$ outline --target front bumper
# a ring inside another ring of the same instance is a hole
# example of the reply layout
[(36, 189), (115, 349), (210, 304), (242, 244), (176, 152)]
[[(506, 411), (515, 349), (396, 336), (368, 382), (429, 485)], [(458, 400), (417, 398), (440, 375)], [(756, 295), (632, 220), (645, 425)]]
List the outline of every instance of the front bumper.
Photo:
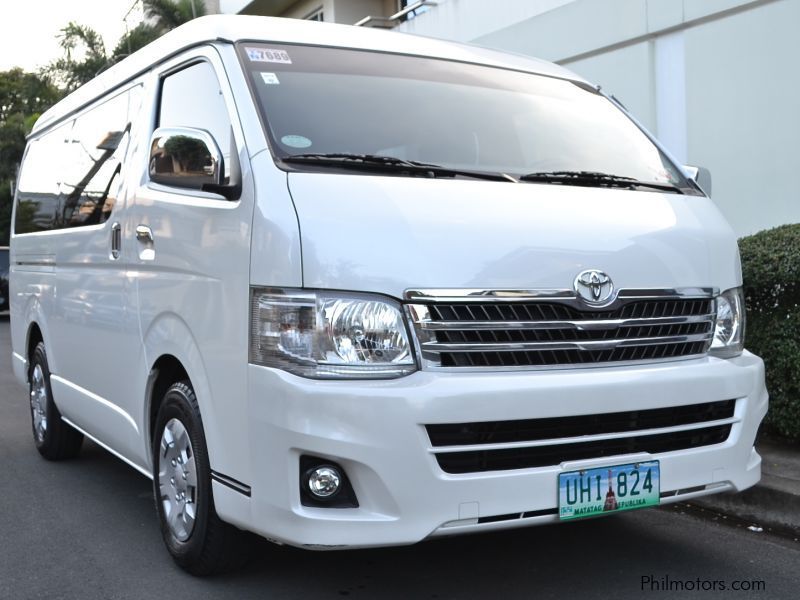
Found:
[[(278, 542), (312, 548), (360, 547), (411, 544), (431, 536), (556, 521), (558, 473), (565, 471), (654, 459), (660, 460), (662, 503), (725, 490), (744, 490), (760, 479), (760, 458), (752, 446), (768, 404), (762, 360), (748, 352), (731, 360), (706, 358), (655, 365), (527, 372), (468, 373), (423, 371), (392, 381), (314, 381), (264, 367), (250, 366), (250, 430), (251, 498), (214, 483), (215, 503), (222, 518)], [(543, 418), (645, 409), (736, 399), (735, 422), (725, 443), (658, 454), (639, 453), (572, 462), (537, 468), (452, 475), (442, 471), (435, 458), (424, 424)], [(301, 505), (299, 486), (299, 457), (305, 453), (338, 462), (347, 472), (359, 501), (359, 508), (314, 508)]]

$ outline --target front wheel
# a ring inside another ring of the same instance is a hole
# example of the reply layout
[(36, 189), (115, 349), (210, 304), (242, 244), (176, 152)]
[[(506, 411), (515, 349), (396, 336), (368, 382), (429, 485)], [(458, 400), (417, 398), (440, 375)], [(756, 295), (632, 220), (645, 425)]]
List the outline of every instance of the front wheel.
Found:
[(158, 412), (153, 438), (154, 495), (164, 541), (175, 562), (185, 570), (195, 575), (207, 575), (228, 571), (241, 565), (247, 559), (248, 539), (245, 533), (220, 520), (215, 511), (211, 489), (210, 464), (199, 410), (195, 394), (188, 382), (180, 382), (172, 385), (167, 391)]

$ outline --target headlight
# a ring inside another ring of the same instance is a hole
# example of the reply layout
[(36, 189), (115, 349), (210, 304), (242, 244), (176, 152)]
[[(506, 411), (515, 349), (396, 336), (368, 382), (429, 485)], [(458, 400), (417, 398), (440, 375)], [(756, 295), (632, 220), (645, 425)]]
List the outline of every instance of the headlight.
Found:
[(301, 376), (313, 378), (391, 378), (403, 376), (416, 370), (416, 363), (411, 351), (408, 332), (400, 306), (388, 299), (365, 295), (266, 289), (254, 287), (251, 291), (250, 363), (279, 368)]
[(740, 287), (727, 290), (716, 298), (716, 317), (714, 335), (710, 350), (710, 354), (723, 358), (729, 358), (737, 356), (742, 353), (744, 345), (745, 319), (745, 309), (743, 289)]

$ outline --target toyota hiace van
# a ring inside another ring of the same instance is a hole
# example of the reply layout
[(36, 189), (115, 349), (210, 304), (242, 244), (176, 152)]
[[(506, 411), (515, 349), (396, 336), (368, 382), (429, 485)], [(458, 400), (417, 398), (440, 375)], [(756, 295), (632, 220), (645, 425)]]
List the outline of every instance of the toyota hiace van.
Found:
[(465, 45), (362, 28), (257, 17), (219, 16), (195, 19), (117, 64), (48, 110), (34, 126), (21, 167), (13, 218), (10, 290), (14, 371), (29, 388), (34, 443), (47, 460), (75, 457), (87, 437), (151, 479), (165, 544), (179, 565), (199, 575), (223, 569), (238, 559), (249, 531), (281, 544), (326, 549), (410, 544), (434, 537), (572, 520), (748, 488), (760, 479), (760, 459), (752, 444), (768, 406), (762, 361), (745, 350), (742, 281), (735, 235), (709, 197), (708, 172), (683, 167), (613, 99), (583, 78), (555, 64)]

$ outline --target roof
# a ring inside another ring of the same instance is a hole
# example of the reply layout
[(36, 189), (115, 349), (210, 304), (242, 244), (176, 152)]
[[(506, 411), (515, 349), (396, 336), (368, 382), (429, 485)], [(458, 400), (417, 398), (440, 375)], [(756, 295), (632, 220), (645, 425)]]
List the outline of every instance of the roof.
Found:
[(546, 61), (474, 46), (426, 37), (370, 28), (283, 18), (237, 15), (214, 15), (197, 18), (169, 32), (157, 40), (116, 64), (76, 90), (44, 113), (34, 126), (33, 134), (77, 110), (113, 89), (179, 52), (191, 47), (215, 41), (234, 42), (244, 40), (253, 40), (371, 50), (432, 57), (509, 68), (578, 81), (585, 81), (567, 69)]

